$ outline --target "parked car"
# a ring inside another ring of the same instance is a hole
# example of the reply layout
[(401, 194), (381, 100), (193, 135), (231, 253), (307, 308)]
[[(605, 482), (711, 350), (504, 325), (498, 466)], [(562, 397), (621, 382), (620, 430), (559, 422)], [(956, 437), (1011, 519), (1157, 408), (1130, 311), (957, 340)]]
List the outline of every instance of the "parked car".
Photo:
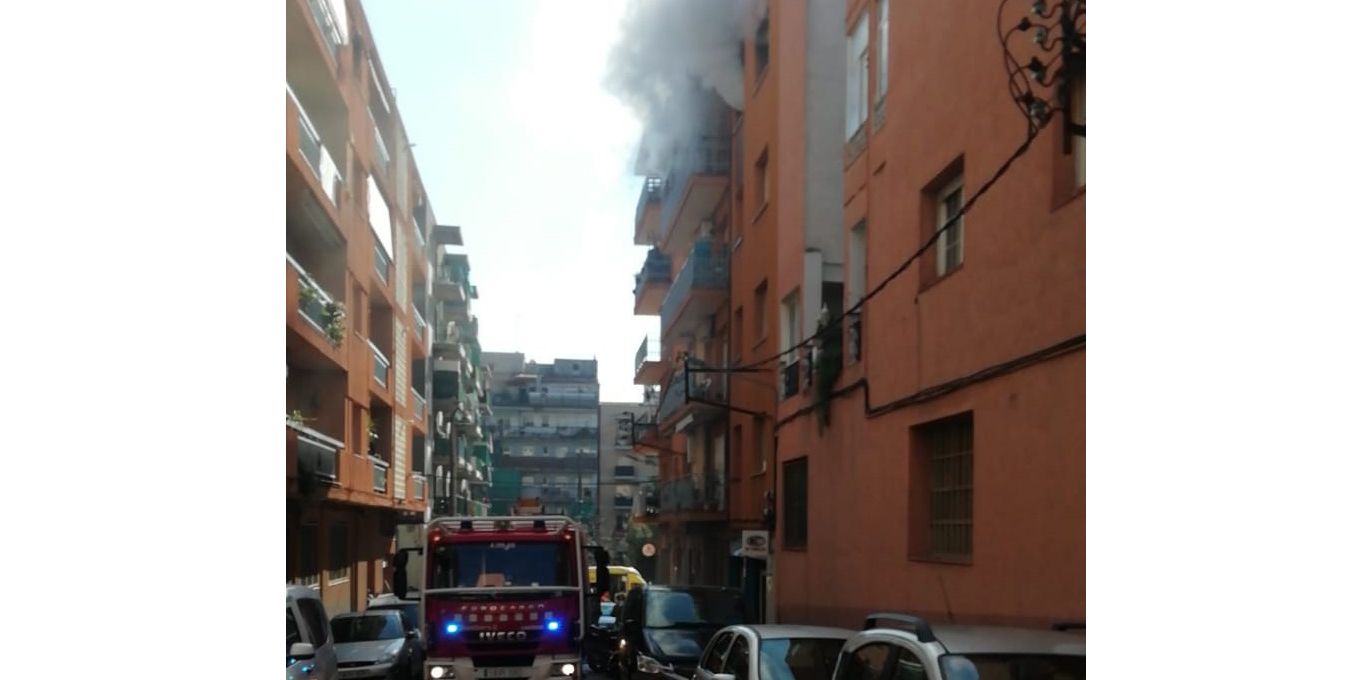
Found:
[(734, 625), (720, 630), (707, 646), (694, 673), (696, 680), (830, 680), (843, 646), (857, 631), (837, 628), (795, 625)]
[(407, 679), (413, 677), (415, 669), (423, 665), (423, 652), (415, 642), (418, 636), (414, 629), (409, 629), (404, 625), (402, 612), (395, 610), (376, 610), (356, 613), (341, 614), (333, 617), (331, 621), (340, 679), (373, 678)]
[(832, 680), (996, 680), (1000, 678), (1019, 680), (1083, 680), (1085, 676), (1085, 635), (1081, 632), (1066, 632), (1066, 628), (1082, 630), (1082, 624), (1051, 630), (998, 626), (932, 625), (919, 617), (898, 612), (869, 615), (862, 631), (846, 642)]
[(319, 594), (311, 588), (291, 584), (287, 589), (287, 679), (292, 680), (336, 680), (338, 671), (338, 662), (331, 627)]
[[(401, 614), (404, 629), (415, 632), (414, 636), (408, 637), (408, 644), (414, 645), (423, 659), (425, 644), (424, 632), (421, 628), (420, 605), (419, 601), (400, 599), (392, 594), (384, 594), (371, 599), (366, 611), (396, 611)], [(415, 664), (413, 669), (412, 678), (422, 678), (424, 673), (423, 664)]]
[(738, 590), (718, 587), (650, 585), (631, 589), (621, 610), (619, 637), (615, 663), (623, 680), (665, 680), (665, 673), (691, 679), (707, 642), (722, 628), (746, 622), (743, 598)]

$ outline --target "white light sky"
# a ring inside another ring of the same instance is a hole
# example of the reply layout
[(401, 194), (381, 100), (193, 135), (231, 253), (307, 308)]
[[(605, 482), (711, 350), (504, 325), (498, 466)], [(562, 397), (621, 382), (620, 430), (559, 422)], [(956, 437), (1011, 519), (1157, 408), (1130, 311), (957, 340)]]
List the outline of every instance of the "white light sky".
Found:
[(480, 297), (472, 306), (480, 321), (480, 340), (485, 351), (522, 351), (531, 359), (598, 358), (603, 401), (639, 401), (642, 389), (632, 384), (635, 352), (646, 333), (657, 335), (658, 317), (633, 317), (633, 276), (643, 263), (644, 250), (632, 244), (634, 212), (643, 179), (632, 175), (632, 161), (641, 126), (632, 113), (603, 87), (609, 50), (617, 38), (626, 0), (533, 1), (364, 0), (364, 7), (438, 223), (460, 225)]

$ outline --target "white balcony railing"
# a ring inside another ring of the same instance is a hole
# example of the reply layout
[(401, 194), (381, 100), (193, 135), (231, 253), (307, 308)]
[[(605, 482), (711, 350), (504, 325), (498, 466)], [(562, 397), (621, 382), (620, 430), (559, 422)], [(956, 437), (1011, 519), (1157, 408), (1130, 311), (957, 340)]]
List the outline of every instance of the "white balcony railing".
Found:
[(287, 84), (287, 96), (294, 102), (298, 115), (299, 137), (299, 150), (318, 179), (324, 193), (334, 206), (338, 206), (338, 200), (342, 179), (336, 163), (321, 140), (320, 136), (302, 104), (291, 88)]
[(373, 378), (382, 386), (386, 388), (389, 383), (390, 362), (371, 340), (367, 341), (373, 358), (372, 367)]

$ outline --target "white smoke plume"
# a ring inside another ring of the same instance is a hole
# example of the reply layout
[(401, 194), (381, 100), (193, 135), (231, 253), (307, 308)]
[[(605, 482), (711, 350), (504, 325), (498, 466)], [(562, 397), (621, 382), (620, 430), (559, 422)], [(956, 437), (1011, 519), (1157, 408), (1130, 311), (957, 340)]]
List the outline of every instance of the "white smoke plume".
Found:
[(705, 121), (708, 106), (714, 106), (712, 92), (734, 109), (742, 110), (744, 93), (742, 58), (742, 42), (752, 35), (766, 10), (765, 0), (630, 0), (622, 26), (622, 35), (609, 56), (607, 87), (635, 113), (644, 125), (644, 165), (657, 169), (666, 164), (672, 145), (695, 134)]

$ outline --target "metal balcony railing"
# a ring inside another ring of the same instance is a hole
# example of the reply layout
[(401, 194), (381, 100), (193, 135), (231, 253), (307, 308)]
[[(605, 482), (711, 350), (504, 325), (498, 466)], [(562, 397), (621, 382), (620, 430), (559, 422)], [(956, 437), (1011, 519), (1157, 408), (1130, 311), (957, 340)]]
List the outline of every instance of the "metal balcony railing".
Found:
[(782, 398), (787, 398), (798, 394), (800, 387), (800, 373), (801, 361), (796, 359), (788, 363), (782, 363), (780, 368), (781, 374), (781, 386)]
[(320, 479), (334, 482), (337, 478), (337, 457), (340, 447), (340, 441), (304, 426), (291, 424), (289, 427), (294, 430), (297, 448), (298, 471), (300, 475), (310, 474)]
[(413, 305), (413, 314), (415, 322), (417, 335), (422, 341), (426, 341), (428, 338), (428, 324), (420, 310)]
[(375, 380), (381, 385), (386, 388), (389, 384), (390, 362), (382, 352), (375, 345), (371, 339), (367, 342), (373, 358), (372, 367), (372, 373)]
[(728, 137), (717, 135), (700, 136), (696, 143), (684, 146), (675, 153), (668, 176), (664, 179), (663, 196), (667, 208), (661, 211), (660, 219), (661, 241), (667, 240), (679, 212), (677, 207), (681, 201), (691, 178), (698, 175), (728, 175), (731, 168), (731, 141)]
[(374, 246), (374, 259), (375, 269), (379, 277), (386, 283), (390, 283), (390, 271), (391, 261), (389, 257), (382, 247), (376, 240)]
[(645, 285), (652, 283), (666, 283), (672, 281), (672, 258), (656, 248), (651, 248), (647, 253), (643, 267), (635, 276), (635, 288), (634, 293), (638, 297)]
[[(657, 342), (651, 344), (649, 336), (646, 336), (637, 351), (635, 358), (635, 368), (637, 372), (641, 369), (646, 360), (658, 361), (660, 358), (660, 350)], [(649, 358), (652, 353), (652, 359)]]
[(636, 476), (635, 466), (631, 465), (620, 465), (614, 466), (613, 473), (613, 477), (616, 479), (634, 479)]
[(426, 480), (422, 475), (416, 474), (412, 476), (413, 499), (418, 500), (423, 500), (425, 496)]
[[(662, 393), (658, 411), (658, 421), (667, 421), (680, 409), (695, 401), (721, 403), (725, 400), (724, 377), (722, 373), (693, 371), (688, 374), (685, 367), (679, 367)], [(690, 358), (688, 365), (693, 368), (707, 366), (704, 362)]]
[(415, 412), (418, 419), (425, 420), (427, 413), (427, 402), (424, 396), (420, 392), (413, 389), (412, 391), (415, 404)]
[(369, 112), (370, 117), (374, 143), (375, 161), (383, 175), (384, 181), (390, 183), (392, 179), (390, 172), (390, 156), (382, 135), (375, 118), (372, 112)]
[(678, 512), (717, 512), (725, 509), (724, 496), (724, 488), (721, 476), (717, 473), (710, 473), (691, 475), (658, 484), (658, 508), (661, 513)]
[(299, 139), (298, 146), (300, 152), (319, 181), (323, 191), (334, 206), (339, 205), (338, 199), (342, 182), (342, 177), (336, 163), (323, 143), (315, 127), (302, 104), (291, 88), (287, 84), (287, 95), (294, 104), (298, 115)]
[(662, 305), (660, 313), (662, 326), (665, 330), (671, 325), (694, 290), (728, 290), (728, 262), (725, 250), (721, 245), (709, 240), (703, 239), (693, 244), (691, 253), (674, 280)]
[(373, 487), (375, 492), (380, 493), (386, 493), (387, 489), (388, 463), (377, 459), (372, 459), (373, 465)]
[(318, 330), (334, 341), (336, 330), (329, 328), (329, 316), (328, 309), (335, 301), (315, 279), (305, 271), (293, 257), (287, 254), (287, 261), (295, 269), (298, 279), (300, 290), (298, 305), (298, 310), (301, 316)]
[(615, 496), (613, 499), (613, 508), (623, 508), (628, 509), (632, 507), (634, 503), (634, 499), (632, 497), (624, 496)]
[(328, 0), (309, 0), (308, 4), (316, 22), (325, 44), (333, 59), (339, 61), (338, 56), (339, 47), (343, 41), (340, 25), (337, 18), (337, 8)]
[(647, 210), (652, 206), (659, 203), (662, 199), (664, 183), (662, 177), (650, 177), (646, 179), (644, 188), (637, 204), (636, 216), (635, 217), (638, 230), (643, 223), (644, 219)]

